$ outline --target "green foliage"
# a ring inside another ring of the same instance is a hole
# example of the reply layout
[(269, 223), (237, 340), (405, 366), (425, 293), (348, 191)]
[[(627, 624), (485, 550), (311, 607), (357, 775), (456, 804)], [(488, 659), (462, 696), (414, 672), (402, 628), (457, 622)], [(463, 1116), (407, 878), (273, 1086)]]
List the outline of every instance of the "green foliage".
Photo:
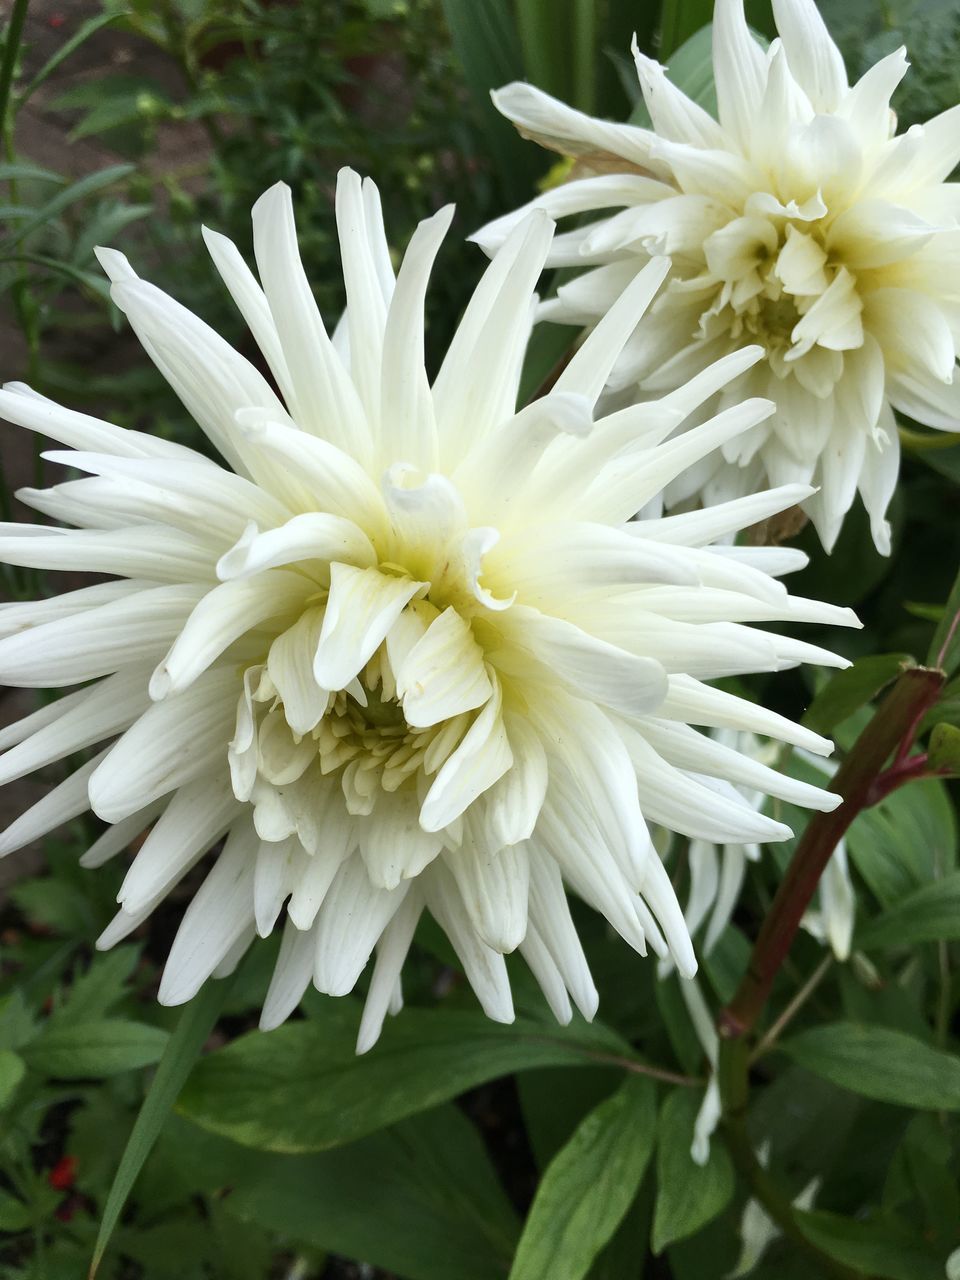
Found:
[(355, 1058), (358, 1022), (355, 1009), (339, 1002), (316, 1022), (286, 1025), (267, 1035), (253, 1032), (199, 1063), (179, 1104), (186, 1116), (232, 1140), (274, 1151), (299, 1152), (320, 1150), (351, 1140), (437, 1104), (479, 1084), (512, 1071), (608, 1058), (630, 1050), (616, 1037), (585, 1025), (568, 1031), (545, 1024), (520, 1021), (507, 1029), (474, 1013), (407, 1011), (404, 1017), (386, 1028), (375, 1052)]
[(960, 1111), (960, 1059), (955, 1055), (945, 1053), (899, 1031), (877, 1026), (862, 1026), (852, 1023), (836, 1023), (812, 1028), (785, 1042), (782, 1047), (798, 1064), (841, 1086), (875, 1099), (921, 1109)]
[(532, 1206), (510, 1272), (510, 1280), (534, 1280), (545, 1275), (563, 1274), (571, 1280), (579, 1280), (588, 1273), (591, 1263), (618, 1226), (635, 1198), (654, 1146), (656, 1121), (655, 1092), (650, 1080), (630, 1079), (581, 1121), (573, 1135), (547, 1167)]
[(658, 1186), (652, 1237), (652, 1250), (658, 1254), (668, 1245), (694, 1235), (723, 1211), (734, 1193), (733, 1169), (727, 1152), (721, 1144), (712, 1143), (707, 1161), (702, 1165), (695, 1163), (691, 1155), (695, 1121), (702, 1101), (702, 1093), (677, 1088), (667, 1096), (659, 1116), (657, 1139), (657, 1174)]

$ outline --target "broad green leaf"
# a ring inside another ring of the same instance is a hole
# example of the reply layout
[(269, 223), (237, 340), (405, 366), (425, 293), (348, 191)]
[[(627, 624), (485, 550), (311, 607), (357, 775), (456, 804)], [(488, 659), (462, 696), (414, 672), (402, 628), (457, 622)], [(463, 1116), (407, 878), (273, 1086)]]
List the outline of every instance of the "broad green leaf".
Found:
[(703, 1098), (702, 1091), (676, 1087), (667, 1097), (660, 1112), (657, 1141), (657, 1194), (652, 1237), (652, 1249), (657, 1255), (669, 1244), (692, 1235), (722, 1212), (733, 1195), (734, 1187), (733, 1167), (725, 1147), (717, 1140), (711, 1141), (708, 1162), (702, 1166), (695, 1164), (690, 1154), (695, 1120)]
[(583, 1119), (571, 1138), (551, 1162), (542, 1179), (528, 1217), (510, 1273), (510, 1280), (539, 1280), (542, 1276), (563, 1275), (566, 1280), (581, 1280), (626, 1213), (637, 1191), (653, 1149), (656, 1127), (655, 1088), (649, 1079), (631, 1078)]
[(308, 1247), (357, 1258), (410, 1280), (489, 1280), (507, 1275), (519, 1234), (518, 1220), (505, 1196), (478, 1132), (458, 1108), (447, 1104), (333, 1151), (295, 1156), (254, 1151), (202, 1130), (179, 1117), (173, 1117), (158, 1146), (165, 1167), (188, 1194), (216, 1195), (230, 1188), (222, 1203), (232, 1217)]
[(55, 1026), (51, 1023), (39, 1036), (23, 1049), (23, 1056), (31, 1069), (53, 1078), (101, 1078), (153, 1064), (159, 1060), (169, 1037), (165, 1031), (145, 1024), (117, 1019), (102, 1019), (77, 1025)]
[(834, 675), (818, 693), (804, 715), (803, 723), (816, 732), (826, 735), (861, 707), (867, 704), (886, 686), (893, 681), (912, 660), (907, 654), (893, 653), (867, 656), (857, 659), (852, 666)]
[(899, 789), (879, 804), (860, 813), (847, 833), (847, 845), (852, 861), (870, 888), (884, 906), (892, 906), (918, 888), (956, 868), (957, 850), (956, 822), (944, 783), (933, 779), (914, 782)]
[(216, 1022), (226, 994), (226, 983), (210, 982), (183, 1008), (174, 1032), (167, 1038), (165, 1050), (135, 1122), (107, 1198), (98, 1232), (90, 1269), (90, 1280), (94, 1277), (135, 1182), (191, 1069)]
[(885, 1027), (839, 1022), (812, 1028), (784, 1042), (781, 1048), (798, 1064), (832, 1082), (866, 1097), (912, 1108), (951, 1111), (960, 1110), (960, 1057), (939, 1050), (910, 1035)]
[(946, 770), (953, 774), (960, 773), (960, 728), (946, 722), (939, 722), (931, 731), (928, 748), (928, 762), (931, 769)]
[(22, 1057), (9, 1049), (0, 1049), (0, 1110), (9, 1103), (25, 1073), (26, 1067)]
[(933, 881), (895, 903), (880, 916), (864, 924), (856, 933), (855, 948), (868, 950), (885, 947), (909, 947), (922, 942), (960, 939), (960, 872), (953, 872), (941, 879)]
[(7, 253), (21, 243), (33, 232), (59, 216), (69, 207), (129, 175), (135, 167), (129, 164), (118, 164), (88, 175), (64, 188), (37, 210), (33, 218), (21, 225), (5, 242), (4, 249)]
[(881, 1219), (865, 1222), (821, 1211), (795, 1213), (796, 1224), (811, 1243), (828, 1255), (866, 1275), (882, 1280), (944, 1280), (944, 1260), (933, 1255), (920, 1236), (893, 1219)]
[(524, 1020), (506, 1027), (472, 1013), (410, 1009), (386, 1029), (378, 1045), (362, 1058), (355, 1055), (356, 1019), (288, 1024), (268, 1034), (256, 1033), (242, 1037), (199, 1063), (180, 1100), (179, 1109), (196, 1123), (244, 1144), (281, 1152), (312, 1152), (348, 1142), (447, 1100), (490, 1079), (528, 1068), (609, 1061), (625, 1052), (617, 1038), (604, 1038), (598, 1028), (577, 1027), (573, 1032)]

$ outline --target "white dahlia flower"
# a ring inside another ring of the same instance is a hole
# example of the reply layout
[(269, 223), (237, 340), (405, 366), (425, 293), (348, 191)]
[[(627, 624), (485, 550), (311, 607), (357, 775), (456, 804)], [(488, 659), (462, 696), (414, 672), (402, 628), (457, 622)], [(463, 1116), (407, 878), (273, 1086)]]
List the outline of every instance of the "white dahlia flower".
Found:
[(733, 354), (661, 400), (592, 421), (592, 410), (616, 359), (668, 270), (662, 258), (642, 270), (573, 358), (551, 394), (517, 412), (515, 399), (539, 278), (554, 229), (541, 212), (516, 228), (481, 279), (431, 386), (423, 367), (423, 299), (451, 209), (421, 223), (394, 278), (376, 187), (344, 170), (336, 197), (348, 314), (332, 340), (327, 335), (298, 256), (289, 189), (271, 188), (252, 212), (259, 284), (229, 240), (205, 232), (213, 260), (258, 343), (280, 392), (204, 323), (135, 273), (120, 253), (100, 251), (116, 303), (223, 461), (68, 410), (16, 384), (0, 393), (2, 416), (75, 449), (47, 455), (88, 474), (20, 498), (72, 527), (3, 525), (0, 558), (13, 565), (117, 575), (115, 580), (0, 611), (0, 680), (25, 687), (85, 685), (1, 733), (3, 782), (99, 743), (98, 754), (10, 827), (0, 845), (6, 852), (89, 808), (111, 825), (82, 858), (94, 868), (148, 830), (121, 887), (119, 913), (98, 942), (105, 948), (135, 929), (210, 849), (217, 853), (184, 915), (161, 980), (160, 1000), (179, 1004), (285, 918), (283, 940), (261, 1025), (274, 1027), (294, 1009), (309, 981), (326, 994), (349, 993), (376, 948), (358, 1048), (374, 1043), (388, 1007), (398, 1007), (400, 969), (424, 908), (443, 926), (485, 1011), (499, 1021), (513, 1018), (504, 954), (520, 949), (559, 1020), (570, 1018), (570, 998), (590, 1018), (598, 1000), (565, 898), (565, 885), (598, 910), (635, 950), (670, 954), (686, 976), (697, 966), (675, 894), (647, 834), (647, 820), (711, 841), (778, 840), (790, 831), (743, 800), (736, 783), (815, 808), (833, 808), (837, 796), (784, 776), (697, 732), (691, 725), (742, 727), (824, 753), (831, 744), (770, 711), (703, 683), (714, 677), (841, 659), (804, 642), (744, 625), (764, 621), (856, 622), (849, 611), (790, 596), (774, 576), (803, 562), (796, 552), (712, 544), (809, 494), (795, 485), (683, 516), (630, 523), (631, 516), (688, 466), (766, 418), (773, 406), (757, 399), (733, 407), (672, 441), (661, 441), (758, 353)]
[[(759, 394), (776, 402), (776, 413), (682, 474), (665, 494), (668, 507), (699, 497), (707, 504), (782, 483), (811, 483), (818, 488), (802, 505), (829, 551), (859, 488), (879, 551), (891, 550), (885, 514), (900, 467), (894, 408), (931, 427), (960, 429), (960, 378), (954, 378), (960, 326), (960, 185), (944, 182), (960, 159), (960, 105), (897, 137), (889, 99), (908, 68), (904, 48), (880, 60), (854, 86), (812, 0), (772, 0), (780, 36), (766, 51), (745, 26), (742, 0), (717, 0), (712, 35), (719, 122), (673, 86), (661, 65), (633, 50), (653, 130), (592, 119), (526, 84), (512, 84), (493, 94), (497, 107), (528, 136), (577, 160), (576, 178), (532, 201), (553, 216), (601, 214), (555, 239), (548, 264), (587, 268), (539, 308), (541, 318), (593, 327), (650, 258), (667, 253), (674, 263), (669, 282), (623, 349), (607, 383), (623, 403), (677, 388), (725, 353), (759, 342), (765, 359), (720, 390), (705, 413)], [(474, 238), (492, 252), (527, 208), (492, 223)]]

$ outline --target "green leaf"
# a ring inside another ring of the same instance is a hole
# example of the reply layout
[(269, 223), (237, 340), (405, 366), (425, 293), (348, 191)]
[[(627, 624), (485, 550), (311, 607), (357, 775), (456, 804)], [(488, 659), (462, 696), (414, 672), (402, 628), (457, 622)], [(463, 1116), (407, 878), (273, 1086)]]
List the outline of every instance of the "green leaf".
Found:
[(159, 1060), (167, 1043), (168, 1035), (161, 1029), (144, 1024), (116, 1019), (102, 1019), (77, 1025), (55, 1026), (52, 1021), (44, 1031), (23, 1050), (23, 1055), (31, 1069), (50, 1077), (64, 1079), (105, 1077), (153, 1064)]
[(37, 210), (33, 218), (18, 228), (5, 242), (4, 248), (7, 252), (20, 244), (36, 230), (57, 217), (72, 205), (118, 181), (133, 172), (134, 166), (127, 164), (118, 164), (88, 175), (64, 188)]
[(183, 1008), (173, 1034), (167, 1039), (165, 1050), (135, 1122), (105, 1203), (90, 1268), (90, 1280), (94, 1277), (135, 1182), (191, 1069), (196, 1061), (216, 1021), (227, 992), (227, 984), (223, 982), (208, 982), (198, 995)]
[(856, 934), (854, 948), (867, 950), (886, 947), (909, 947), (922, 942), (960, 939), (960, 872), (954, 872), (924, 886), (893, 905), (879, 917), (863, 924)]
[(649, 1079), (631, 1078), (583, 1119), (571, 1138), (548, 1166), (533, 1202), (510, 1273), (510, 1280), (538, 1280), (542, 1277), (563, 1275), (565, 1280), (579, 1280), (586, 1275), (595, 1257), (610, 1239), (633, 1201), (652, 1153), (656, 1128), (655, 1088)]
[(71, 980), (67, 1001), (52, 1014), (49, 1025), (58, 1029), (103, 1018), (124, 996), (127, 983), (137, 963), (140, 952), (138, 946), (117, 947), (106, 954), (95, 954), (86, 972), (76, 976)]
[(948, 674), (954, 672), (960, 663), (960, 626), (956, 623), (960, 612), (960, 573), (958, 573), (944, 607), (944, 613), (935, 631), (927, 656), (927, 666), (941, 666)]
[(0, 1188), (0, 1231), (14, 1233), (26, 1230), (32, 1225), (35, 1216), (28, 1205)]
[(692, 1235), (721, 1213), (733, 1195), (734, 1177), (732, 1165), (725, 1147), (718, 1141), (711, 1142), (708, 1162), (702, 1166), (695, 1164), (690, 1154), (695, 1121), (703, 1096), (699, 1091), (677, 1088), (668, 1095), (661, 1110), (658, 1128), (657, 1169), (657, 1194), (652, 1237), (652, 1249), (657, 1255), (669, 1244)]
[(506, 1276), (519, 1234), (519, 1221), (505, 1196), (478, 1131), (457, 1107), (448, 1104), (333, 1151), (296, 1156), (257, 1152), (215, 1136), (178, 1117), (172, 1117), (158, 1150), (187, 1193), (218, 1197), (229, 1188), (221, 1203), (234, 1219), (257, 1226), (298, 1245), (353, 1257), (411, 1280), (487, 1280)]
[(22, 1057), (9, 1049), (0, 1049), (0, 1109), (4, 1108), (12, 1099), (20, 1082), (24, 1076), (26, 1068)]
[(851, 667), (836, 674), (828, 681), (816, 696), (803, 717), (803, 724), (819, 734), (829, 734), (835, 727), (873, 699), (881, 690), (898, 677), (902, 670), (913, 663), (909, 655), (900, 653), (865, 656), (856, 660)]
[(937, 1259), (925, 1245), (921, 1237), (891, 1218), (864, 1222), (821, 1211), (795, 1213), (795, 1222), (809, 1241), (828, 1255), (864, 1274), (883, 1280), (943, 1280), (943, 1259)]
[(833, 1083), (866, 1097), (918, 1109), (960, 1111), (960, 1058), (937, 1049), (910, 1035), (883, 1027), (841, 1022), (809, 1029), (785, 1042), (780, 1047), (798, 1064)]
[(932, 779), (914, 782), (897, 790), (879, 804), (860, 813), (846, 835), (848, 850), (857, 869), (883, 905), (889, 907), (917, 889), (955, 868), (957, 855), (956, 822), (944, 782)]
[(61, 275), (71, 282), (91, 290), (105, 299), (109, 299), (110, 284), (104, 277), (77, 267), (70, 263), (39, 254), (21, 254), (0, 259), (4, 263), (22, 263), (42, 267), (55, 274)]
[(960, 1190), (952, 1168), (952, 1145), (949, 1130), (942, 1125), (940, 1116), (928, 1112), (916, 1114), (908, 1125), (902, 1141), (888, 1170), (883, 1192), (882, 1204), (885, 1212), (895, 1212), (918, 1227), (927, 1241), (934, 1242), (944, 1253), (957, 1241), (960, 1224)]
[(17, 95), (18, 106), (24, 104), (29, 98), (70, 55), (93, 35), (105, 26), (127, 15), (123, 10), (95, 15), (82, 23), (70, 38), (61, 45), (33, 78)]
[(928, 762), (931, 769), (944, 770), (954, 774), (960, 773), (960, 728), (946, 722), (939, 722), (931, 731), (928, 748)]
[(10, 181), (27, 180), (48, 181), (63, 183), (67, 180), (61, 175), (53, 171), (28, 162), (11, 162), (9, 163), (0, 163), (0, 181)]
[(318, 1151), (347, 1142), (433, 1106), (486, 1081), (526, 1068), (582, 1063), (624, 1053), (617, 1038), (598, 1038), (598, 1028), (577, 1027), (573, 1032), (521, 1020), (507, 1027), (475, 1014), (411, 1009), (386, 1029), (378, 1045), (364, 1057), (355, 1057), (356, 1019), (288, 1024), (271, 1033), (246, 1035), (200, 1062), (180, 1100), (180, 1111), (203, 1126), (247, 1145), (282, 1152)]

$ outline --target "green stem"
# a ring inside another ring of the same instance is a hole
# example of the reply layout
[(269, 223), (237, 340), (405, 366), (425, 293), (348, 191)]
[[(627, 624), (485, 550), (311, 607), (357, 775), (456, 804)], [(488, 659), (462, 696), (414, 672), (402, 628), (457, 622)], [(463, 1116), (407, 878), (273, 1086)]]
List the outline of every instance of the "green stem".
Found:
[(798, 842), (794, 856), (761, 927), (746, 973), (731, 1003), (721, 1012), (719, 1027), (722, 1040), (734, 1040), (753, 1031), (824, 870), (837, 845), (858, 813), (886, 793), (876, 787), (886, 762), (936, 700), (945, 680), (944, 671), (916, 666), (903, 672), (831, 781), (830, 788), (844, 797), (841, 805), (830, 813), (815, 813)]
[(0, 133), (6, 138), (12, 84), (29, 0), (14, 0), (10, 18), (6, 31), (2, 61), (0, 65)]

